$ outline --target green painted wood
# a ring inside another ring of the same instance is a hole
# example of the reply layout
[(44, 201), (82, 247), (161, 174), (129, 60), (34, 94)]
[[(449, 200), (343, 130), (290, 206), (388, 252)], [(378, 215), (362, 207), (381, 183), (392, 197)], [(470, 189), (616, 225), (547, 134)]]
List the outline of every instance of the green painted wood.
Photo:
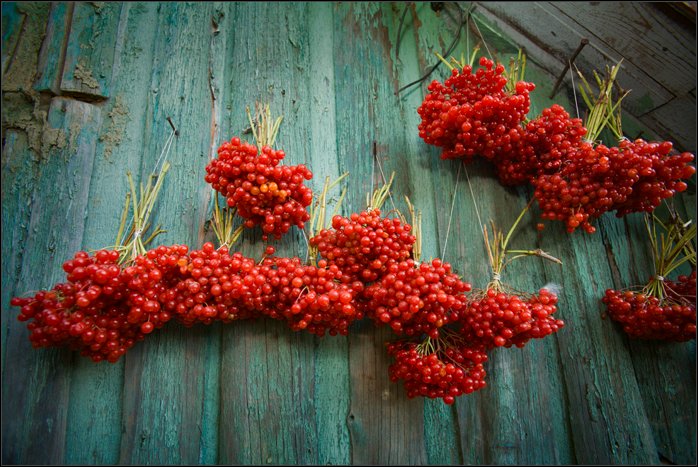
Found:
[(14, 130), (7, 130), (2, 159), (2, 184), (4, 188), (2, 199), (2, 225), (7, 227), (2, 229), (2, 251), (10, 251), (14, 249), (14, 254), (10, 256), (3, 255), (2, 268), (3, 287), (2, 287), (2, 366), (4, 372), (8, 328), (14, 327), (15, 311), (8, 306), (11, 297), (25, 293), (18, 282), (20, 275), (24, 248), (29, 232), (29, 223), (31, 211), (31, 199), (38, 167), (37, 160), (29, 148), (26, 133)]
[[(695, 424), (688, 422), (696, 416), (695, 395), (691, 389), (695, 384), (695, 341), (685, 344), (645, 342), (628, 339), (628, 348), (632, 357), (639, 386), (648, 418), (654, 434), (660, 459), (678, 464), (690, 464), (695, 462), (695, 451), (688, 445), (677, 440), (694, 439), (696, 435)], [(612, 288), (621, 289), (645, 284), (654, 273), (651, 252), (647, 243), (647, 235), (642, 216), (635, 213), (622, 219), (604, 218), (604, 241), (614, 277)], [(614, 328), (619, 334), (623, 331), (610, 320), (606, 319), (607, 326)], [(670, 276), (674, 280), (679, 273), (686, 273), (690, 270), (685, 267)], [(664, 382), (661, 386), (656, 384), (657, 380)]]
[(44, 145), (42, 135), (42, 123), (47, 113), (30, 87), (36, 68), (36, 57), (41, 46), (41, 28), (45, 27), (48, 9), (45, 5), (4, 3), (2, 7), (3, 32), (2, 131), (3, 144), (2, 161), (2, 182), (7, 191), (3, 191), (2, 202), (3, 229), (2, 234), (3, 251), (15, 251), (11, 258), (3, 256), (2, 266), (3, 278), (2, 309), (8, 311), (2, 315), (2, 364), (4, 368), (6, 344), (5, 339), (9, 327), (14, 320), (9, 309), (9, 300), (13, 294), (25, 293), (19, 288), (15, 288), (20, 272), (25, 242), (28, 234), (29, 214), (31, 210), (31, 196), (34, 189), (42, 147), (48, 148), (50, 144), (48, 134)]
[[(157, 20), (157, 5), (150, 3), (125, 3), (121, 15), (115, 47), (113, 95), (103, 106), (103, 122), (99, 128), (92, 179), (100, 181), (91, 185), (82, 247), (91, 250), (113, 245), (128, 186), (126, 171), (132, 171), (138, 180), (138, 172), (143, 155), (144, 122), (146, 117), (146, 106), (141, 105), (148, 99), (151, 90), (138, 84), (150, 80)], [(119, 462), (122, 428), (124, 389), (124, 358), (115, 364), (95, 365), (88, 359), (78, 359), (71, 378), (69, 419), (66, 446), (66, 463), (85, 464), (113, 464)]]
[[(209, 150), (211, 107), (208, 83), (208, 53), (198, 53), (210, 47), (212, 4), (203, 8), (190, 4), (158, 4), (151, 75), (147, 82), (149, 95), (144, 118), (140, 177), (143, 181), (153, 171), (172, 129), (166, 120), (169, 116), (181, 132), (174, 142), (168, 157), (172, 167), (162, 188), (157, 206), (158, 214), (154, 221), (163, 225), (168, 231), (156, 240), (155, 245), (181, 243), (193, 246), (200, 245), (207, 199), (201, 196), (206, 185), (201, 182)], [(125, 380), (135, 382), (124, 386), (124, 432), (121, 440), (120, 463), (196, 463), (200, 460), (203, 433), (200, 429), (205, 398), (205, 374), (200, 370), (210, 364), (204, 360), (209, 344), (208, 329), (200, 327), (187, 330), (173, 322), (135, 348), (125, 361)], [(166, 380), (178, 384), (163, 384)]]
[(40, 54), (36, 79), (33, 87), (38, 92), (49, 92), (53, 94), (59, 94), (60, 81), (62, 73), (71, 21), (74, 9), (74, 3), (62, 2), (51, 3), (49, 18)]
[(19, 11), (17, 7), (17, 2), (4, 2), (2, 5), (2, 48), (1, 55), (2, 73), (5, 74), (6, 67), (9, 63), (10, 58), (13, 56), (15, 49), (20, 37), (22, 26), (23, 28), (26, 15)]
[[(21, 14), (3, 15), (3, 61), (16, 36), (19, 52), (11, 76), (3, 75), (3, 296), (3, 461), (7, 463), (284, 464), (650, 464), (695, 462), (695, 343), (666, 345), (631, 341), (601, 313), (603, 290), (642, 281), (649, 264), (638, 216), (602, 218), (597, 235), (568, 234), (556, 223), (537, 233), (535, 206), (513, 241), (514, 246), (543, 248), (564, 260), (563, 268), (532, 257), (510, 265), (504, 279), (514, 287), (532, 293), (549, 281), (562, 284), (558, 315), (568, 324), (557, 335), (530, 343), (523, 349), (497, 349), (486, 364), (488, 387), (447, 406), (438, 400), (407, 399), (403, 386), (390, 382), (384, 342), (394, 337), (367, 321), (355, 324), (349, 337), (318, 337), (290, 331), (284, 323), (264, 320), (186, 329), (173, 323), (136, 345), (118, 364), (97, 364), (63, 350), (31, 350), (25, 328), (7, 302), (15, 294), (44, 288), (61, 278), (60, 264), (79, 248), (98, 248), (112, 241), (126, 185), (125, 170), (132, 170), (138, 183), (150, 173), (170, 132), (168, 115), (181, 131), (168, 157), (173, 166), (162, 191), (156, 219), (169, 230), (155, 244), (185, 243), (194, 249), (214, 236), (204, 225), (210, 214), (212, 190), (203, 182), (204, 166), (219, 145), (247, 128), (246, 106), (265, 100), (284, 120), (277, 141), (289, 164), (307, 163), (316, 176), (309, 184), (318, 191), (324, 179), (350, 171), (344, 214), (365, 208), (365, 193), (381, 183), (381, 172), (397, 172), (393, 195), (384, 209), (405, 208), (405, 194), (424, 212), (423, 260), (443, 256), (473, 287), (483, 287), (490, 276), (468, 177), (482, 218), (507, 228), (531, 196), (530, 190), (501, 188), (489, 164), (473, 163), (458, 176), (458, 162), (443, 160), (417, 136), (417, 108), (431, 79), (447, 76), (443, 65), (427, 81), (395, 96), (396, 89), (420, 76), (451, 41), (459, 19), (458, 6), (448, 3), (437, 13), (429, 2), (410, 3), (398, 40), (399, 24), (406, 4), (263, 3), (145, 3), (77, 4), (71, 23), (70, 41), (83, 35), (85, 47), (67, 43), (66, 70), (77, 67), (74, 52), (89, 63), (91, 76), (104, 75), (99, 90), (71, 88), (53, 101), (45, 128), (41, 114), (48, 110), (33, 90), (50, 91), (48, 75), (61, 73), (59, 13), (70, 16), (68, 3), (20, 5), (33, 26), (19, 36)], [(519, 36), (493, 19), (489, 5), (477, 5), (473, 21), (464, 29), (455, 55), (467, 50), (483, 35), (488, 48), (505, 62), (516, 52)], [(547, 98), (556, 76), (548, 55), (538, 55), (532, 44), (527, 75), (538, 86), (532, 97), (532, 115), (556, 101), (573, 110), (574, 94), (564, 88), (552, 102)], [(306, 255), (304, 236), (296, 229), (275, 244), (279, 255)], [(246, 232), (237, 248), (248, 256), (260, 257), (264, 247), (259, 229)], [(677, 201), (678, 209), (695, 213), (695, 182)], [(628, 114), (625, 134), (652, 136), (642, 122)]]
[[(326, 25), (333, 24), (334, 8), (331, 3), (319, 2), (308, 6), (308, 18), (309, 74), (312, 78), (307, 87), (309, 106), (310, 134), (310, 156), (309, 165), (316, 176), (313, 181), (313, 190), (319, 191), (324, 178), (336, 179), (341, 174), (336, 137), (337, 120), (341, 117), (342, 113), (335, 100), (335, 71), (333, 63), (336, 46), (333, 30)], [(316, 435), (317, 443), (315, 464), (348, 465), (351, 461), (350, 435), (347, 420), (350, 399), (349, 388), (349, 366), (348, 337), (338, 337), (315, 338), (314, 357), (314, 398)], [(339, 186), (331, 194), (336, 200), (341, 192)], [(345, 206), (341, 212), (349, 215), (349, 211)]]
[[(220, 421), (219, 461), (223, 463), (270, 463), (285, 464), (317, 462), (318, 447), (316, 422), (313, 357), (316, 347), (314, 338), (306, 333), (293, 333), (281, 322), (257, 321), (233, 326), (223, 331), (221, 378), (222, 382), (221, 407), (223, 412), (231, 415)], [(311, 92), (313, 83), (309, 81), (309, 73), (308, 4), (295, 4), (279, 9), (277, 4), (235, 4), (227, 24), (230, 30), (226, 62), (228, 67), (226, 81), (232, 89), (228, 105), (229, 133), (225, 139), (238, 135), (248, 126), (244, 107), (249, 106), (254, 113), (254, 102), (269, 102), (272, 115), (284, 115), (275, 146), (285, 149), (287, 164), (310, 163), (311, 152), (310, 131)], [(295, 229), (279, 242), (273, 242), (279, 255), (305, 255), (306, 249), (300, 233)], [(245, 233), (240, 249), (246, 255), (260, 257), (263, 246), (259, 227)], [(279, 34), (249, 34), (234, 25), (245, 24), (255, 31), (266, 31), (268, 24), (274, 24)], [(231, 385), (227, 382), (245, 380), (244, 385)], [(321, 386), (332, 385), (336, 390), (336, 382), (326, 381)], [(236, 417), (231, 414), (246, 414), (246, 417)], [(323, 182), (314, 181), (316, 189)], [(251, 134), (243, 137), (251, 141)], [(317, 177), (322, 175), (314, 168)]]
[[(407, 156), (399, 150), (404, 144), (404, 133), (396, 130), (396, 123), (405, 121), (395, 104), (398, 80), (390, 54), (392, 39), (385, 24), (392, 23), (392, 10), (376, 4), (343, 4), (336, 7), (334, 20), (335, 42), (348, 44), (335, 53), (335, 83), (336, 103), (346, 117), (337, 119), (337, 141), (340, 164), (353, 174), (365, 174), (369, 176), (353, 176), (348, 183), (347, 205), (354, 213), (366, 208), (366, 194), (382, 185), (381, 167), (386, 178), (395, 170), (396, 174), (392, 196), (382, 208), (386, 212), (398, 206), (404, 210), (404, 195), (412, 196), (410, 178), (404, 162)], [(349, 420), (352, 449), (352, 463), (373, 464), (391, 463), (418, 464), (426, 462), (426, 454), (423, 440), (423, 401), (407, 399), (403, 388), (390, 382), (387, 369), (391, 361), (383, 344), (392, 337), (387, 329), (375, 327), (371, 322), (362, 322), (353, 329), (349, 336), (350, 376), (351, 402)], [(359, 31), (366, 35), (371, 47), (352, 39)], [(391, 446), (382, 450), (380, 446)]]
[[(62, 262), (80, 248), (92, 171), (97, 131), (101, 123), (101, 110), (93, 105), (68, 99), (53, 98), (47, 124), (65, 134), (65, 147), (54, 148), (48, 152), (48, 158), (43, 164), (33, 197), (29, 229), (19, 282), (25, 290), (38, 290), (46, 284), (54, 284), (63, 277)], [(75, 356), (65, 349), (43, 349), (32, 352), (28, 339), (28, 332), (23, 323), (14, 322), (8, 330), (6, 359), (25, 371), (4, 371), (3, 379), (3, 461), (9, 463), (40, 463), (48, 459), (63, 459), (71, 368)]]
[(71, 17), (70, 32), (67, 43), (60, 86), (62, 92), (84, 96), (94, 99), (102, 99), (111, 96), (111, 79), (114, 54), (114, 45), (117, 33), (118, 19), (124, 3), (120, 2), (76, 2)]

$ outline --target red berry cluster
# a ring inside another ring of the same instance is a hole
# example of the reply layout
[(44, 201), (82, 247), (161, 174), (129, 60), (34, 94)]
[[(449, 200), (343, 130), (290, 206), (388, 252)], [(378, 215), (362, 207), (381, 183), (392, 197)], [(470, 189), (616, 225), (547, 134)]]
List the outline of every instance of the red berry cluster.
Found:
[(487, 356), (483, 349), (476, 348), (471, 345), (448, 345), (444, 348), (428, 350), (422, 349), (415, 342), (405, 341), (397, 341), (387, 345), (388, 353), (395, 358), (395, 362), (390, 366), (389, 371), (391, 381), (403, 380), (409, 398), (420, 396), (432, 398), (442, 398), (446, 404), (453, 404), (457, 396), (471, 393), (486, 386), (485, 378), (486, 374), (483, 363), (487, 361)]
[(641, 339), (655, 339), (682, 342), (696, 338), (696, 306), (695, 302), (673, 300), (663, 301), (654, 296), (638, 292), (607, 289), (602, 300), (607, 308), (608, 314), (613, 320), (619, 322), (630, 337)]
[(296, 331), (304, 329), (311, 333), (321, 336), (327, 331), (331, 335), (347, 335), (350, 323), (363, 318), (363, 312), (355, 303), (355, 295), (363, 290), (363, 283), (344, 284), (342, 280), (343, 273), (335, 264), (329, 266), (325, 260), (319, 261), (318, 266), (303, 265), (298, 258), (280, 258), (276, 261), (277, 271), (280, 278), (279, 303), (273, 316), (286, 319), (292, 329)]
[(491, 161), (502, 151), (501, 147), (511, 147), (511, 132), (516, 130), (524, 119), (530, 108), (529, 93), (535, 88), (534, 84), (521, 81), (516, 83), (513, 95), (505, 90), (507, 80), (503, 75), (505, 68), (500, 64), (495, 67), (493, 61), (483, 57), (479, 61), (481, 67), (474, 74), (472, 67), (467, 65), (460, 70), (453, 69), (452, 74), (443, 84), (435, 80), (428, 87), (429, 92), (418, 109), (421, 120), (419, 127), (419, 135), (425, 142), (443, 148), (441, 158), (448, 159), (463, 158), (470, 161), (477, 154)]
[(489, 288), (482, 297), (471, 301), (462, 318), (463, 329), (462, 334), (469, 340), (480, 344), (487, 349), (504, 346), (508, 348), (512, 346), (523, 347), (531, 338), (542, 338), (559, 330), (565, 325), (563, 321), (552, 317), (556, 310), (557, 296), (546, 289), (540, 289), (539, 294), (525, 297), (514, 294), (509, 294)]
[(342, 270), (345, 282), (360, 281), (366, 283), (375, 281), (385, 274), (390, 264), (410, 258), (415, 239), (409, 224), (403, 223), (397, 218), (381, 218), (381, 210), (376, 209), (352, 214), (348, 217), (333, 216), (331, 229), (323, 229), (320, 233), (309, 240), (310, 245), (317, 248), (322, 257)]
[(476, 72), (469, 66), (454, 70), (444, 83), (435, 80), (428, 86), (429, 92), (418, 109), (420, 117), (419, 134), (425, 142), (442, 148), (442, 158), (459, 158), (467, 162), (477, 155), (494, 162), (500, 182), (505, 185), (533, 184), (543, 219), (565, 222), (569, 233), (581, 226), (588, 234), (596, 231), (591, 222), (607, 211), (615, 211), (619, 217), (632, 212), (652, 211), (662, 200), (686, 189), (685, 181), (695, 173), (695, 167), (688, 164), (695, 158), (689, 153), (671, 155), (672, 143), (622, 140), (617, 147), (597, 146), (583, 139), (587, 132), (580, 119), (570, 117), (564, 108), (556, 104), (544, 110), (539, 117), (523, 124), (530, 107), (529, 93), (535, 88), (533, 84), (520, 81), (516, 83), (514, 95), (507, 93), (503, 66), (483, 57)]
[(211, 160), (206, 168), (207, 174), (205, 179), (216, 190), (226, 197), (229, 206), (236, 207), (239, 215), (245, 219), (245, 227), (251, 228), (257, 225), (262, 225), (264, 241), (271, 235), (278, 239), (294, 225), (302, 229), (309, 216), (306, 208), (312, 203), (312, 190), (304, 185), (304, 181), (312, 179), (312, 173), (305, 165), (286, 166), (278, 164), (286, 156), (283, 151), (264, 146), (259, 154), (257, 147), (235, 137), (229, 142), (224, 142), (218, 150), (218, 158)]
[(689, 303), (696, 304), (696, 271), (694, 268), (689, 276), (679, 275), (676, 281), (666, 280), (666, 288), (669, 298), (680, 301), (685, 301)]
[(122, 270), (117, 263), (119, 256), (117, 251), (99, 250), (92, 257), (82, 251), (76, 253), (74, 258), (65, 262), (62, 267), (67, 274), (67, 282), (57, 284), (49, 291), (40, 291), (30, 298), (13, 297), (10, 305), (20, 307), (19, 321), (30, 321), (27, 325), (30, 332), (30, 341), (34, 347), (66, 346), (97, 362), (104, 360), (114, 362), (145, 335), (142, 322), (130, 322), (125, 311), (129, 290)]
[(542, 218), (566, 222), (568, 233), (580, 227), (590, 233), (595, 231), (592, 221), (606, 212), (616, 210), (619, 217), (631, 212), (652, 211), (665, 199), (688, 188), (682, 180), (695, 174), (695, 167), (687, 164), (695, 158), (689, 153), (670, 155), (671, 143), (649, 143), (643, 140), (622, 141), (618, 147), (594, 146), (590, 143), (583, 143), (569, 153), (558, 173), (540, 175), (535, 183), (535, 196), (542, 210)]
[(564, 108), (559, 105), (555, 104), (543, 110), (540, 116), (523, 125), (511, 130), (509, 136), (511, 148), (505, 145), (494, 160), (499, 180), (503, 185), (519, 185), (527, 183), (534, 183), (537, 177), (543, 174), (552, 174), (558, 172), (563, 161), (567, 159), (569, 152), (580, 145), (583, 137), (587, 131), (580, 118), (571, 118)]
[(137, 341), (174, 318), (188, 327), (196, 323), (210, 324), (215, 321), (227, 322), (264, 316), (287, 320), (292, 330), (304, 329), (321, 336), (327, 331), (332, 335), (347, 334), (349, 325), (355, 320), (363, 318), (363, 311), (355, 306), (355, 295), (364, 291), (362, 282), (343, 284), (340, 268), (321, 260), (318, 266), (303, 266), (300, 259), (267, 257), (260, 264), (237, 253), (230, 255), (226, 246), (216, 250), (211, 243), (206, 243), (201, 250), (188, 251), (185, 245), (160, 246), (136, 257), (131, 265), (123, 268), (118, 265), (119, 251), (100, 250), (91, 255), (81, 251), (63, 265), (68, 280), (47, 291), (40, 291), (32, 297), (11, 299), (11, 305), (21, 307), (18, 320), (29, 321), (30, 339), (35, 347), (68, 346), (97, 361), (106, 360), (114, 363)]
[[(479, 317), (465, 295), (472, 287), (452, 272), (450, 265), (439, 260), (418, 264), (411, 258), (415, 241), (410, 225), (397, 219), (381, 218), (378, 209), (349, 216), (333, 218), (333, 227), (310, 239), (322, 255), (316, 266), (306, 265), (298, 258), (276, 257), (270, 246), (260, 262), (206, 243), (200, 250), (189, 251), (184, 245), (160, 246), (134, 258), (126, 267), (118, 266), (119, 252), (102, 250), (90, 255), (81, 251), (63, 265), (68, 281), (28, 298), (13, 298), (12, 305), (21, 307), (19, 319), (28, 322), (32, 343), (37, 347), (68, 346), (95, 360), (117, 361), (136, 342), (173, 319), (187, 326), (262, 317), (283, 320), (294, 330), (303, 330), (318, 335), (347, 335), (351, 324), (367, 315), (376, 323), (389, 325), (396, 334), (427, 340), (419, 344), (389, 344), (390, 352), (397, 360), (390, 370), (391, 378), (404, 381), (410, 396), (442, 397), (446, 403), (452, 403), (455, 397), (484, 387), (486, 352), (490, 347), (484, 338), (474, 338), (489, 316)], [(556, 297), (543, 292), (526, 303), (528, 326), (516, 329), (510, 340), (517, 346), (531, 338), (544, 336), (558, 329), (562, 323), (548, 318), (555, 310)], [(510, 320), (495, 326), (504, 327), (516, 320)]]
[(466, 297), (464, 293), (471, 290), (471, 285), (452, 273), (450, 264), (434, 259), (431, 264), (423, 263), (417, 265), (412, 259), (391, 264), (386, 274), (367, 288), (365, 295), (368, 301), (367, 307), (370, 317), (380, 324), (388, 324), (397, 335), (418, 336), (424, 334), (434, 339), (439, 338), (439, 329), (449, 323), (457, 322), (466, 308)]

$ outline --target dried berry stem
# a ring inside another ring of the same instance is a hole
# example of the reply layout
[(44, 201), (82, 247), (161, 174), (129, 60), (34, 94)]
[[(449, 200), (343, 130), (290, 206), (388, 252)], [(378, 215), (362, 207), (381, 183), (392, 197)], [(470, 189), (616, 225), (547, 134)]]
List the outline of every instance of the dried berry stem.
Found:
[(273, 121), (271, 117), (270, 107), (267, 103), (261, 110), (258, 104), (256, 110), (257, 113), (256, 118), (253, 120), (249, 107), (246, 108), (247, 115), (254, 138), (260, 152), (264, 146), (273, 147), (283, 116), (279, 116)]
[(233, 231), (234, 220), (237, 209), (227, 207), (223, 209), (220, 208), (218, 200), (218, 193), (214, 190), (213, 194), (214, 198), (214, 206), (211, 220), (211, 224), (219, 244), (219, 248), (225, 246), (229, 248), (238, 240), (245, 226), (240, 225)]
[[(165, 162), (158, 174), (151, 175), (145, 188), (141, 185), (139, 189), (139, 196), (136, 192), (135, 186), (130, 171), (127, 174), (130, 190), (126, 197), (126, 203), (120, 221), (120, 226), (117, 235), (115, 249), (120, 252), (119, 264), (122, 264), (133, 260), (136, 256), (147, 253), (146, 246), (159, 234), (165, 232), (158, 225), (144, 241), (144, 236), (149, 230), (151, 226), (149, 220), (166, 174), (170, 167), (169, 162)], [(124, 238), (126, 220), (130, 208), (132, 212), (132, 222), (127, 234)]]
[[(486, 288), (498, 291), (504, 290), (499, 276), (509, 264), (516, 259), (528, 256), (537, 256), (557, 263), (562, 264), (560, 260), (540, 249), (530, 250), (516, 250), (506, 249), (512, 237), (521, 220), (532, 204), (533, 200), (532, 198), (524, 208), (514, 222), (505, 236), (502, 231), (497, 228), (493, 221), (491, 221), (491, 226), (493, 238), (490, 242), (489, 232), (486, 226), (483, 230), (485, 245), (492, 271), (492, 278)], [(514, 254), (516, 255), (507, 259), (508, 254)]]
[[(329, 191), (336, 186), (345, 178), (350, 174), (346, 172), (333, 181), (326, 177), (321, 193), (315, 199), (310, 208), (309, 237), (313, 237), (319, 234), (321, 230), (329, 228), (326, 215), (327, 201), (327, 196)], [(345, 186), (339, 198), (334, 204), (332, 216), (330, 216), (329, 220), (330, 224), (332, 217), (338, 213), (347, 191)], [(308, 244), (308, 252), (309, 260), (312, 265), (316, 265), (318, 252), (317, 247)]]
[(593, 73), (599, 92), (593, 101), (591, 97), (594, 93), (593, 88), (577, 68), (577, 72), (582, 82), (579, 87), (580, 92), (583, 99), (590, 111), (585, 122), (587, 130), (586, 141), (594, 143), (606, 126), (619, 139), (623, 137), (622, 133), (620, 113), (621, 109), (620, 106), (621, 102), (627, 95), (630, 91), (622, 91), (619, 96), (614, 98), (613, 91), (616, 77), (622, 62), (622, 58), (614, 67), (606, 69), (606, 75), (603, 79), (595, 70)]
[[(686, 223), (674, 221), (666, 225), (657, 219), (655, 215), (645, 214), (645, 225), (648, 233), (655, 270), (655, 274), (649, 282), (643, 289), (643, 293), (656, 297), (663, 301), (666, 297), (666, 291), (665, 278), (680, 266), (687, 262), (696, 263), (696, 252), (692, 247), (692, 243), (696, 236), (696, 226), (692, 222)], [(665, 233), (658, 234), (656, 226), (657, 222), (665, 229)]]
[(390, 188), (395, 176), (395, 172), (392, 172), (389, 181), (379, 188), (374, 191), (370, 197), (367, 193), (367, 206), (368, 210), (380, 209), (390, 194)]
[(422, 214), (420, 210), (416, 210), (406, 195), (405, 198), (407, 204), (411, 219), (412, 232), (415, 237), (415, 242), (412, 249), (412, 259), (418, 262), (421, 258), (422, 246), (422, 231), (421, 226)]

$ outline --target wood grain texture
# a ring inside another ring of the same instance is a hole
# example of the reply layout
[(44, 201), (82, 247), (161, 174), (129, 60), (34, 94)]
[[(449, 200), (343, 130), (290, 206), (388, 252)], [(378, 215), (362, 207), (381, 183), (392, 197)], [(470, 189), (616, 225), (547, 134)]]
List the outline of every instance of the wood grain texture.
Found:
[(106, 98), (110, 96), (111, 74), (115, 48), (115, 41), (121, 10), (124, 4), (119, 2), (76, 2), (70, 18), (70, 31), (67, 43), (60, 87), (62, 92), (94, 99)]
[[(586, 29), (597, 39), (636, 66), (649, 76), (675, 95), (683, 95), (695, 87), (696, 52), (695, 45), (695, 28), (688, 28), (670, 18), (658, 8), (651, 4), (635, 3), (610, 4), (603, 2), (555, 2), (551, 5), (568, 17), (566, 21), (581, 29)], [(648, 52), (652, 54), (650, 58)]]
[(51, 8), (44, 38), (39, 56), (36, 79), (33, 87), (38, 92), (49, 92), (55, 95), (60, 93), (59, 87), (62, 74), (66, 48), (74, 9), (74, 3), (62, 2), (51, 3)]
[[(68, 251), (77, 252), (81, 246), (98, 129), (101, 123), (100, 109), (92, 105), (68, 99), (53, 98), (48, 116), (48, 126), (65, 133), (66, 147), (51, 149), (39, 175), (33, 195), (28, 237), (19, 282), (24, 290), (38, 290), (45, 284), (56, 284), (62, 277), (61, 263), (66, 259)], [(40, 463), (46, 459), (63, 459), (65, 444), (71, 362), (76, 356), (63, 349), (43, 349), (37, 352), (26, 352), (28, 333), (22, 323), (14, 322), (8, 332), (6, 358), (19, 368), (31, 368), (33, 371), (4, 371), (3, 379), (3, 461), (10, 463)]]
[[(163, 186), (154, 220), (168, 230), (154, 244), (184, 243), (194, 248), (215, 238), (207, 225), (214, 193), (204, 181), (205, 166), (221, 143), (236, 135), (248, 139), (246, 107), (268, 101), (273, 115), (284, 115), (276, 146), (285, 149), (287, 164), (307, 164), (315, 175), (308, 184), (318, 192), (325, 180), (349, 171), (350, 177), (330, 194), (335, 200), (345, 185), (344, 215), (365, 209), (366, 194), (396, 172), (392, 195), (382, 210), (405, 209), (405, 195), (423, 212), (423, 261), (443, 257), (474, 288), (486, 287), (490, 274), (480, 228), (491, 219), (506, 230), (532, 195), (530, 188), (504, 188), (497, 182), (491, 165), (481, 161), (465, 166), (440, 159), (438, 150), (419, 139), (417, 111), (430, 81), (449, 75), (443, 64), (423, 82), (397, 94), (398, 88), (422, 76), (461, 31), (453, 55), (467, 54), (475, 43), (505, 63), (524, 45), (530, 57), (526, 76), (538, 86), (532, 94), (532, 116), (556, 101), (575, 114), (574, 95), (568, 86), (548, 99), (562, 60), (577, 46), (582, 23), (600, 24), (580, 63), (597, 68), (623, 49), (635, 58), (620, 73), (641, 91), (624, 117), (625, 134), (687, 139), (679, 110), (695, 105), (695, 89), (678, 79), (669, 86), (646, 78), (650, 73), (668, 81), (661, 68), (682, 59), (682, 74), (696, 68), (681, 30), (646, 33), (636, 44), (630, 36), (640, 23), (614, 28), (627, 10), (656, 30), (667, 18), (649, 15), (637, 5), (583, 7), (575, 4), (482, 2), (460, 27), (470, 3), (447, 3), (437, 12), (431, 2), (389, 3), (170, 3), (164, 2), (62, 3), (3, 3), (2, 299), (2, 461), (9, 464), (431, 464), (691, 464), (696, 462), (695, 343), (665, 344), (631, 341), (604, 314), (600, 299), (607, 287), (621, 288), (643, 282), (652, 271), (640, 215), (601, 218), (596, 235), (567, 234), (561, 225), (550, 223), (542, 233), (535, 230), (538, 212), (534, 205), (512, 241), (512, 247), (544, 249), (563, 261), (563, 267), (533, 257), (512, 263), (502, 276), (509, 285), (532, 294), (550, 281), (562, 285), (558, 315), (567, 325), (555, 335), (528, 343), (524, 349), (498, 349), (489, 353), (486, 387), (447, 406), (439, 400), (408, 399), (402, 385), (390, 381), (385, 343), (394, 338), (390, 331), (367, 320), (353, 325), (348, 337), (319, 337), (289, 330), (283, 321), (260, 320), (186, 328), (172, 322), (137, 345), (117, 364), (97, 364), (63, 349), (31, 349), (26, 328), (9, 305), (10, 297), (48, 287), (62, 278), (61, 263), (80, 249), (97, 249), (113, 242), (127, 186), (127, 169), (139, 184), (155, 169), (174, 122), (179, 132), (166, 159), (173, 165)], [(306, 257), (305, 236), (295, 227), (282, 240), (273, 242), (279, 255)], [(235, 249), (259, 259), (265, 246), (258, 228), (246, 231)], [(671, 47), (672, 53), (644, 67), (641, 44)], [(695, 180), (675, 202), (685, 215), (696, 212)], [(615, 28), (626, 32), (624, 37), (612, 37)]]
[[(574, 62), (586, 76), (591, 76), (593, 70), (603, 70), (604, 64), (613, 65), (623, 58), (622, 70), (617, 80), (623, 89), (632, 90), (623, 102), (624, 110), (638, 118), (655, 109), (662, 109), (668, 104), (680, 100), (695, 87), (696, 73), (695, 28), (668, 15), (666, 8), (650, 3), (627, 3), (616, 5), (594, 2), (482, 2), (477, 4), (476, 12), (500, 29), (528, 51), (530, 56), (551, 73), (556, 79), (582, 38), (586, 37), (590, 42)], [(679, 107), (673, 106), (674, 115), (667, 112), (655, 119), (644, 119), (643, 126), (674, 141), (685, 150), (695, 147), (695, 105)], [(568, 86), (572, 79), (568, 76), (564, 81)]]
[[(98, 182), (91, 185), (88, 202), (83, 248), (92, 250), (113, 245), (128, 185), (126, 171), (138, 171), (143, 155), (144, 124), (147, 107), (142, 105), (148, 98), (150, 89), (137, 83), (149, 81), (152, 69), (153, 51), (157, 20), (157, 5), (150, 3), (125, 3), (121, 13), (115, 47), (113, 97), (106, 101), (103, 108), (104, 115), (97, 139), (93, 176)], [(115, 463), (119, 461), (122, 430), (124, 379), (124, 359), (113, 365), (95, 365), (87, 359), (77, 359), (71, 378), (70, 403), (66, 456), (66, 463), (85, 464)], [(137, 184), (141, 174), (135, 173)]]

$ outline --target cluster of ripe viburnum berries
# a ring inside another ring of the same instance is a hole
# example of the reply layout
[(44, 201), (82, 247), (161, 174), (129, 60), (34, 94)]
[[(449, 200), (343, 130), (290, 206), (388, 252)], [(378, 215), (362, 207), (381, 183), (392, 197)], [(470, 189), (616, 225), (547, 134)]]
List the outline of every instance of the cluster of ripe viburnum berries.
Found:
[[(189, 250), (185, 245), (159, 246), (121, 266), (118, 251), (77, 252), (74, 258), (63, 263), (67, 281), (27, 298), (12, 298), (12, 305), (20, 307), (19, 320), (28, 322), (31, 343), (36, 347), (67, 346), (96, 361), (116, 361), (135, 343), (173, 319), (188, 326), (264, 317), (286, 321), (293, 330), (303, 330), (318, 335), (346, 335), (352, 322), (367, 317), (379, 325), (387, 325), (399, 335), (409, 339), (390, 344), (387, 350), (398, 359), (390, 369), (391, 378), (404, 380), (410, 396), (440, 397), (450, 404), (457, 395), (466, 394), (484, 386), (486, 351), (499, 345), (523, 345), (529, 338), (542, 337), (559, 329), (560, 321), (551, 326), (549, 315), (555, 311), (556, 298), (543, 291), (536, 299), (484, 313), (481, 305), (469, 302), (466, 294), (472, 287), (451, 271), (451, 266), (437, 259), (420, 264), (411, 259), (415, 239), (409, 224), (385, 217), (376, 209), (345, 217), (334, 216), (331, 226), (310, 239), (323, 257), (314, 265), (306, 265), (298, 258), (277, 257), (270, 246), (261, 262), (207, 242), (200, 250)], [(499, 336), (508, 336), (506, 343), (499, 342)], [(420, 345), (426, 337), (429, 345)]]
[(530, 121), (525, 122), (530, 106), (529, 92), (536, 86), (521, 80), (508, 90), (503, 67), (482, 56), (477, 71), (469, 66), (452, 70), (452, 75), (442, 83), (434, 80), (428, 87), (429, 92), (418, 110), (421, 119), (419, 133), (426, 143), (442, 148), (442, 158), (461, 159), (468, 162), (478, 155), (494, 163), (500, 182), (506, 185), (532, 184), (544, 219), (562, 221), (571, 233), (579, 227), (590, 233), (595, 232), (592, 221), (606, 212), (615, 211), (617, 216), (656, 209), (661, 201), (687, 189), (685, 181), (695, 173), (695, 167), (688, 164), (695, 158), (691, 153), (672, 154), (672, 144), (668, 142), (655, 143), (639, 139), (634, 141), (622, 140), (615, 148), (584, 140), (587, 130), (580, 119), (571, 117), (561, 106), (555, 104)]

